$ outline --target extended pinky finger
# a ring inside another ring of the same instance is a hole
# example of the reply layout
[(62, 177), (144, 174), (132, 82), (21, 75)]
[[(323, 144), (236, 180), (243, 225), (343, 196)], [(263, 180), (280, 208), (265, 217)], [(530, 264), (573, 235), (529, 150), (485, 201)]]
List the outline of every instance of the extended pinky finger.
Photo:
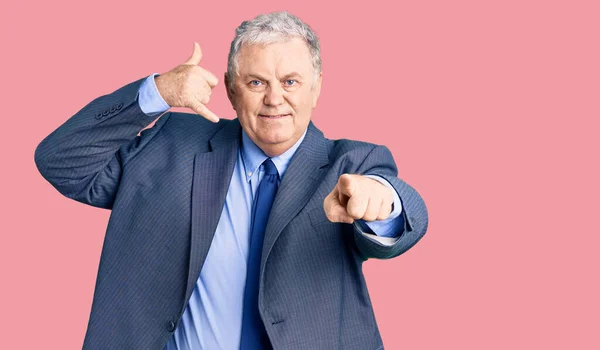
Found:
[(191, 107), (194, 111), (203, 117), (215, 123), (219, 121), (219, 117), (211, 111), (203, 104), (199, 102), (198, 103)]

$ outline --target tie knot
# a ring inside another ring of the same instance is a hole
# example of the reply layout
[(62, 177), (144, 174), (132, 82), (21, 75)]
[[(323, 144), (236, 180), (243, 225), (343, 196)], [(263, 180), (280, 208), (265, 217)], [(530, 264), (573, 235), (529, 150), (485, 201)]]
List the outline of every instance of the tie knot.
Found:
[(270, 158), (268, 158), (263, 162), (265, 173), (265, 175), (278, 175), (277, 169), (274, 164)]

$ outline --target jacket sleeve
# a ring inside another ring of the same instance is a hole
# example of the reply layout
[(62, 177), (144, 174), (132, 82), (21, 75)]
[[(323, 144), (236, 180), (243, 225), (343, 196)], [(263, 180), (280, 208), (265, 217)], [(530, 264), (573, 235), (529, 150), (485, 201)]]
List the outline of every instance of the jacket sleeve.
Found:
[(44, 139), (36, 148), (34, 157), (36, 165), (41, 175), (63, 195), (74, 200), (97, 207), (111, 209), (119, 186), (123, 166), (144, 148), (157, 134), (168, 119), (169, 113), (164, 115), (150, 128), (141, 131), (156, 119), (157, 115), (151, 116), (147, 115), (141, 110), (137, 99), (139, 88), (145, 78), (129, 84), (109, 94), (97, 98), (84, 107)]
[(428, 226), (428, 212), (425, 204), (421, 196), (409, 185), (397, 177), (397, 169), (391, 153), (386, 146), (375, 146), (367, 156), (363, 163), (359, 167), (357, 174), (368, 174), (381, 176), (391, 184), (397, 193), (402, 203), (402, 214), (404, 223), (402, 232), (396, 232), (397, 240), (392, 244), (383, 244), (367, 237), (358, 229), (354, 225), (354, 239), (359, 251), (364, 259), (372, 258), (387, 259), (395, 257), (405, 252), (418, 242), (425, 233)]

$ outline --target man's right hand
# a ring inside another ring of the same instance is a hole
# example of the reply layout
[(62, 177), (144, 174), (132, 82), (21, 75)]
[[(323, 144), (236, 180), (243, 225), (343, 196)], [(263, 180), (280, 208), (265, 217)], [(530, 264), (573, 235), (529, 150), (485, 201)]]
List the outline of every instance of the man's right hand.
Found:
[(207, 119), (214, 122), (218, 122), (219, 118), (205, 106), (209, 101), (212, 90), (218, 83), (217, 77), (207, 70), (198, 65), (202, 58), (202, 52), (200, 46), (194, 42), (194, 50), (190, 58), (182, 64), (177, 66), (168, 72), (162, 74), (155, 78), (155, 82), (158, 90), (161, 96), (170, 107), (187, 107)]

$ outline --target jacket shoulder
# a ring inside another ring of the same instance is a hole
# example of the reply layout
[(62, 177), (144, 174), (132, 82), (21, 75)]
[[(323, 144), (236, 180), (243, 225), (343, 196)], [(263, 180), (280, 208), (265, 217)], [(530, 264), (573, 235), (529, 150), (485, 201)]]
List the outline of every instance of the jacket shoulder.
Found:
[[(168, 120), (164, 127), (164, 131), (174, 138), (183, 142), (196, 142), (209, 140), (220, 130), (229, 124), (232, 121), (228, 119), (221, 119), (216, 124), (210, 121), (197, 114), (177, 112), (168, 112)], [(161, 118), (167, 117), (167, 115), (163, 115)]]
[(335, 159), (345, 156), (351, 155), (355, 157), (363, 159), (375, 148), (379, 146), (379, 145), (373, 143), (362, 141), (346, 139), (335, 139), (333, 140), (327, 139), (329, 150), (330, 158)]

